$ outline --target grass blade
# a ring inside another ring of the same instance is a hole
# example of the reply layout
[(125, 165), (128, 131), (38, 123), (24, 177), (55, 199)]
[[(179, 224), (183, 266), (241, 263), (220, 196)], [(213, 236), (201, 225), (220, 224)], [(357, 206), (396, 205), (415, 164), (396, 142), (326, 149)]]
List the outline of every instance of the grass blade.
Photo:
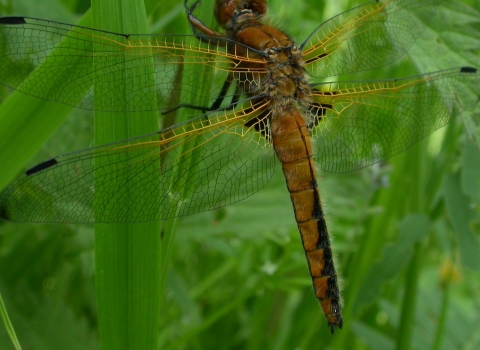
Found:
[[(103, 349), (156, 349), (158, 330), (160, 271), (159, 259), (160, 245), (160, 233), (159, 222), (134, 224), (125, 223), (111, 224), (97, 224), (95, 229), (96, 287), (98, 309), (99, 331)], [(126, 2), (120, 1), (96, 1), (92, 3), (93, 21), (94, 25), (104, 30), (126, 33), (147, 33), (145, 9), (142, 1), (132, 1)], [(95, 113), (95, 144), (102, 144), (152, 132), (158, 129), (157, 113)], [(138, 85), (145, 84), (151, 87), (153, 76), (153, 67), (151, 57), (145, 57), (143, 64), (144, 72), (151, 68), (142, 84), (136, 80), (137, 87), (112, 82), (112, 73), (114, 80), (123, 78), (122, 64), (128, 65), (128, 57), (119, 52), (118, 68), (116, 72), (103, 74), (97, 82), (101, 86), (112, 91), (125, 101), (133, 94), (140, 94)], [(129, 213), (141, 211), (142, 197), (156, 195), (146, 191), (129, 192), (129, 198), (123, 196), (121, 208), (126, 213), (117, 213), (118, 217), (125, 217), (125, 222), (134, 222), (135, 218), (128, 218)], [(128, 168), (119, 171), (109, 164), (110, 171), (117, 171), (119, 176), (130, 176)], [(102, 69), (107, 62), (98, 57), (94, 62), (96, 69)], [(109, 205), (103, 200), (109, 196), (97, 196), (96, 206)], [(108, 105), (108, 99), (96, 98), (95, 104)], [(160, 162), (152, 162), (150, 171), (155, 171), (154, 167), (158, 167)], [(148, 96), (148, 101), (155, 105), (155, 96)], [(103, 166), (102, 161), (98, 159), (96, 165)], [(133, 71), (132, 77), (141, 76)], [(116, 191), (113, 186), (110, 191)]]
[(6, 330), (12, 342), (12, 343), (16, 350), (21, 350), (21, 346), (17, 338), (15, 331), (11, 322), (8, 316), (8, 314), (4, 304), (3, 299), (0, 294), (0, 315), (4, 324)]

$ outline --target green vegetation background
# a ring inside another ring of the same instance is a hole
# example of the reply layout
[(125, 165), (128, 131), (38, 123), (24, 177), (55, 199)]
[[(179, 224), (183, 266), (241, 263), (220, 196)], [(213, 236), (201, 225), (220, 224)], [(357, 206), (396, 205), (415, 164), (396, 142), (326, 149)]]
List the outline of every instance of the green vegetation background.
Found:
[[(160, 314), (159, 348), (172, 349), (391, 349), (403, 347), (402, 336), (408, 332), (407, 322), (413, 325), (412, 348), (431, 349), (474, 349), (480, 347), (480, 210), (480, 164), (478, 115), (456, 119), (431, 137), (389, 161), (351, 174), (341, 175), (322, 173), (320, 182), (340, 273), (343, 277), (345, 313), (345, 329), (330, 335), (313, 291), (289, 199), (280, 169), (268, 186), (247, 200), (218, 210), (181, 218), (173, 245)], [(0, 222), (0, 291), (22, 346), (26, 349), (100, 349), (97, 331), (94, 279), (92, 226), (15, 224)], [(480, 13), (480, 0), (448, 1), (438, 10), (440, 15), (406, 58), (387, 68), (358, 75), (362, 79), (397, 77), (465, 65), (480, 67)], [(362, 2), (358, 1), (271, 0), (269, 20), (300, 42), (322, 21)], [(27, 166), (48, 157), (89, 146), (93, 142), (92, 114), (74, 109), (67, 120)], [(63, 0), (16, 0), (0, 4), (0, 15), (23, 15), (73, 23), (88, 9), (88, 2)], [(189, 34), (182, 1), (160, 1), (150, 15), (152, 33)], [(0, 331), (0, 349), (13, 348), (3, 327)], [(211, 8), (213, 2), (205, 0), (201, 7)], [(2, 97), (9, 93), (3, 88)]]

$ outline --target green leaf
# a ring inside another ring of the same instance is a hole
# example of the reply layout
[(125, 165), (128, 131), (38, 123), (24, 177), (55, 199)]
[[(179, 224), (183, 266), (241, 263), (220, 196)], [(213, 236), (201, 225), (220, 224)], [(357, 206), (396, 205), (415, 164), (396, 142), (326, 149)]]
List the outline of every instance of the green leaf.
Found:
[(360, 290), (358, 301), (359, 304), (366, 304), (378, 299), (381, 294), (381, 288), (387, 282), (392, 280), (403, 272), (412, 258), (415, 245), (422, 240), (428, 235), (430, 227), (429, 219), (425, 215), (419, 214), (410, 214), (403, 219), (399, 225), (399, 237), (396, 243), (386, 245), (379, 260), (373, 265)]
[[(157, 333), (160, 309), (160, 224), (156, 222), (136, 224), (95, 224), (95, 252), (96, 284), (100, 338), (104, 349), (157, 349)], [(134, 94), (145, 94), (141, 86), (151, 86), (153, 78), (153, 57), (145, 56), (138, 64), (137, 73), (133, 72), (130, 80), (123, 76), (123, 66), (129, 65), (132, 59), (119, 48), (115, 62), (117, 70), (110, 71), (109, 63), (102, 59), (102, 55), (95, 56), (93, 64), (97, 70), (104, 72), (95, 83), (95, 104), (101, 106), (110, 104), (107, 94), (97, 93), (102, 89), (109, 91), (120, 101), (124, 101), (123, 106), (116, 106), (119, 111), (128, 110), (128, 102)], [(95, 116), (95, 142), (99, 145), (153, 132), (158, 129), (157, 115), (153, 112), (119, 113), (97, 112)], [(145, 10), (143, 1), (103, 1), (99, 0), (92, 3), (93, 22), (95, 26), (108, 31), (126, 33), (147, 33)], [(128, 217), (131, 213), (152, 210), (143, 206), (146, 197), (153, 198), (159, 193), (150, 192), (148, 186), (159, 187), (145, 182), (145, 188), (122, 188), (129, 195), (119, 198), (123, 203), (109, 200), (117, 187), (102, 188), (100, 183), (96, 188), (95, 207), (108, 208), (118, 217), (125, 217), (124, 222), (135, 222), (135, 218)], [(132, 172), (134, 167), (115, 168), (116, 162), (106, 157), (96, 159), (97, 181), (101, 181), (101, 176), (114, 171), (119, 182), (129, 184), (123, 178), (130, 179), (136, 177)], [(160, 160), (152, 159), (149, 166), (143, 170), (153, 174), (160, 169)], [(135, 162), (135, 153), (117, 155), (118, 161)], [(156, 105), (155, 95), (152, 91), (148, 98), (153, 110)], [(98, 52), (109, 51), (114, 47), (104, 47), (100, 45), (94, 49)]]
[(446, 208), (454, 230), (456, 239), (460, 253), (462, 264), (466, 267), (477, 270), (480, 270), (480, 259), (478, 259), (478, 253), (480, 250), (480, 241), (471, 230), (470, 222), (477, 216), (470, 206), (469, 197), (462, 192), (461, 181), (459, 174), (452, 174), (447, 177), (445, 187), (445, 194)]

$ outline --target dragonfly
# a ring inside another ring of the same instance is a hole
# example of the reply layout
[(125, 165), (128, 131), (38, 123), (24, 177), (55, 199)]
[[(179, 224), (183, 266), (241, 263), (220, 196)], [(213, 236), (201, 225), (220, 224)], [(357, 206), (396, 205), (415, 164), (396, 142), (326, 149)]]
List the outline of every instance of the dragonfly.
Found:
[[(201, 2), (189, 3), (185, 0), (185, 10), (193, 35), (153, 34), (123, 34), (28, 17), (0, 17), (0, 82), (11, 88), (36, 97), (83, 109), (105, 112), (140, 112), (157, 110), (163, 118), (187, 112), (190, 119), (161, 128), (157, 132), (86, 149), (48, 159), (19, 175), (0, 195), (0, 218), (16, 222), (80, 223), (128, 223), (170, 219), (222, 207), (249, 197), (266, 185), (273, 175), (276, 164), (280, 162), (292, 203), (314, 290), (332, 333), (343, 325), (338, 278), (319, 190), (317, 169), (335, 173), (351, 172), (384, 160), (403, 151), (450, 121), (451, 117), (473, 107), (479, 98), (480, 75), (475, 67), (461, 67), (398, 79), (367, 81), (341, 80), (344, 75), (383, 67), (405, 56), (435, 14), (442, 0), (388, 0), (367, 2), (319, 24), (301, 43), (296, 43), (284, 32), (261, 21), (268, 8), (267, 0), (215, 0), (214, 15), (222, 31), (209, 28), (194, 13)], [(133, 93), (116, 94), (109, 88), (112, 84), (120, 88), (128, 87)]]

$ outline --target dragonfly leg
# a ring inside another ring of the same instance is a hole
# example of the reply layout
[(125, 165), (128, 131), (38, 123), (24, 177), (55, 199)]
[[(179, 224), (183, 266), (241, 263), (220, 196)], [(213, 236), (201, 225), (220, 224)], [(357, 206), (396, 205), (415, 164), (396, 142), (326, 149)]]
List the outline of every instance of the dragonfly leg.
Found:
[(225, 99), (227, 92), (231, 85), (233, 80), (232, 76), (229, 73), (229, 77), (225, 81), (219, 94), (213, 103), (210, 107), (199, 106), (188, 104), (181, 104), (165, 111), (160, 112), (163, 115), (168, 114), (177, 110), (181, 108), (187, 108), (195, 110), (199, 110), (205, 113), (218, 110), (222, 110), (226, 111), (233, 110), (237, 105), (240, 97), (243, 91), (237, 83), (237, 85), (231, 101), (229, 105), (223, 108), (219, 108)]
[(196, 37), (203, 42), (211, 44), (218, 44), (218, 41), (212, 40), (212, 38), (223, 38), (224, 36), (223, 34), (215, 31), (207, 26), (196, 17), (193, 14), (196, 8), (201, 2), (200, 0), (196, 1), (194, 4), (189, 7), (187, 3), (189, 0), (185, 0), (184, 4), (186, 11), (188, 20), (190, 23), (193, 32)]
[[(215, 110), (219, 108), (226, 96), (227, 92), (230, 87), (232, 83), (233, 79), (232, 73), (229, 73), (229, 74), (223, 85), (221, 90), (219, 94), (214, 102), (211, 107), (210, 110)], [(241, 91), (239, 91), (239, 88), (238, 83), (235, 89), (235, 93), (232, 99), (231, 103), (229, 107), (232, 106), (232, 110), (235, 107), (238, 102), (239, 96), (240, 93), (241, 95)]]
[[(268, 122), (267, 121), (268, 116), (270, 112), (269, 110), (261, 110), (260, 114), (249, 120), (243, 125), (248, 128), (253, 126), (254, 129), (258, 132), (260, 132), (262, 136), (266, 138), (268, 142), (271, 142), (271, 134)], [(250, 110), (245, 111), (248, 113), (249, 111)]]
[(308, 130), (311, 130), (315, 127), (321, 122), (327, 111), (333, 109), (333, 96), (338, 95), (338, 91), (323, 91), (317, 88), (312, 87), (312, 96), (313, 102), (309, 102), (306, 107), (306, 111), (309, 117), (307, 123)]
[(307, 126), (308, 130), (312, 129), (320, 123), (323, 117), (326, 113), (328, 109), (332, 109), (333, 107), (332, 105), (328, 104), (324, 104), (313, 102), (315, 103), (310, 103), (307, 108), (309, 116)]

